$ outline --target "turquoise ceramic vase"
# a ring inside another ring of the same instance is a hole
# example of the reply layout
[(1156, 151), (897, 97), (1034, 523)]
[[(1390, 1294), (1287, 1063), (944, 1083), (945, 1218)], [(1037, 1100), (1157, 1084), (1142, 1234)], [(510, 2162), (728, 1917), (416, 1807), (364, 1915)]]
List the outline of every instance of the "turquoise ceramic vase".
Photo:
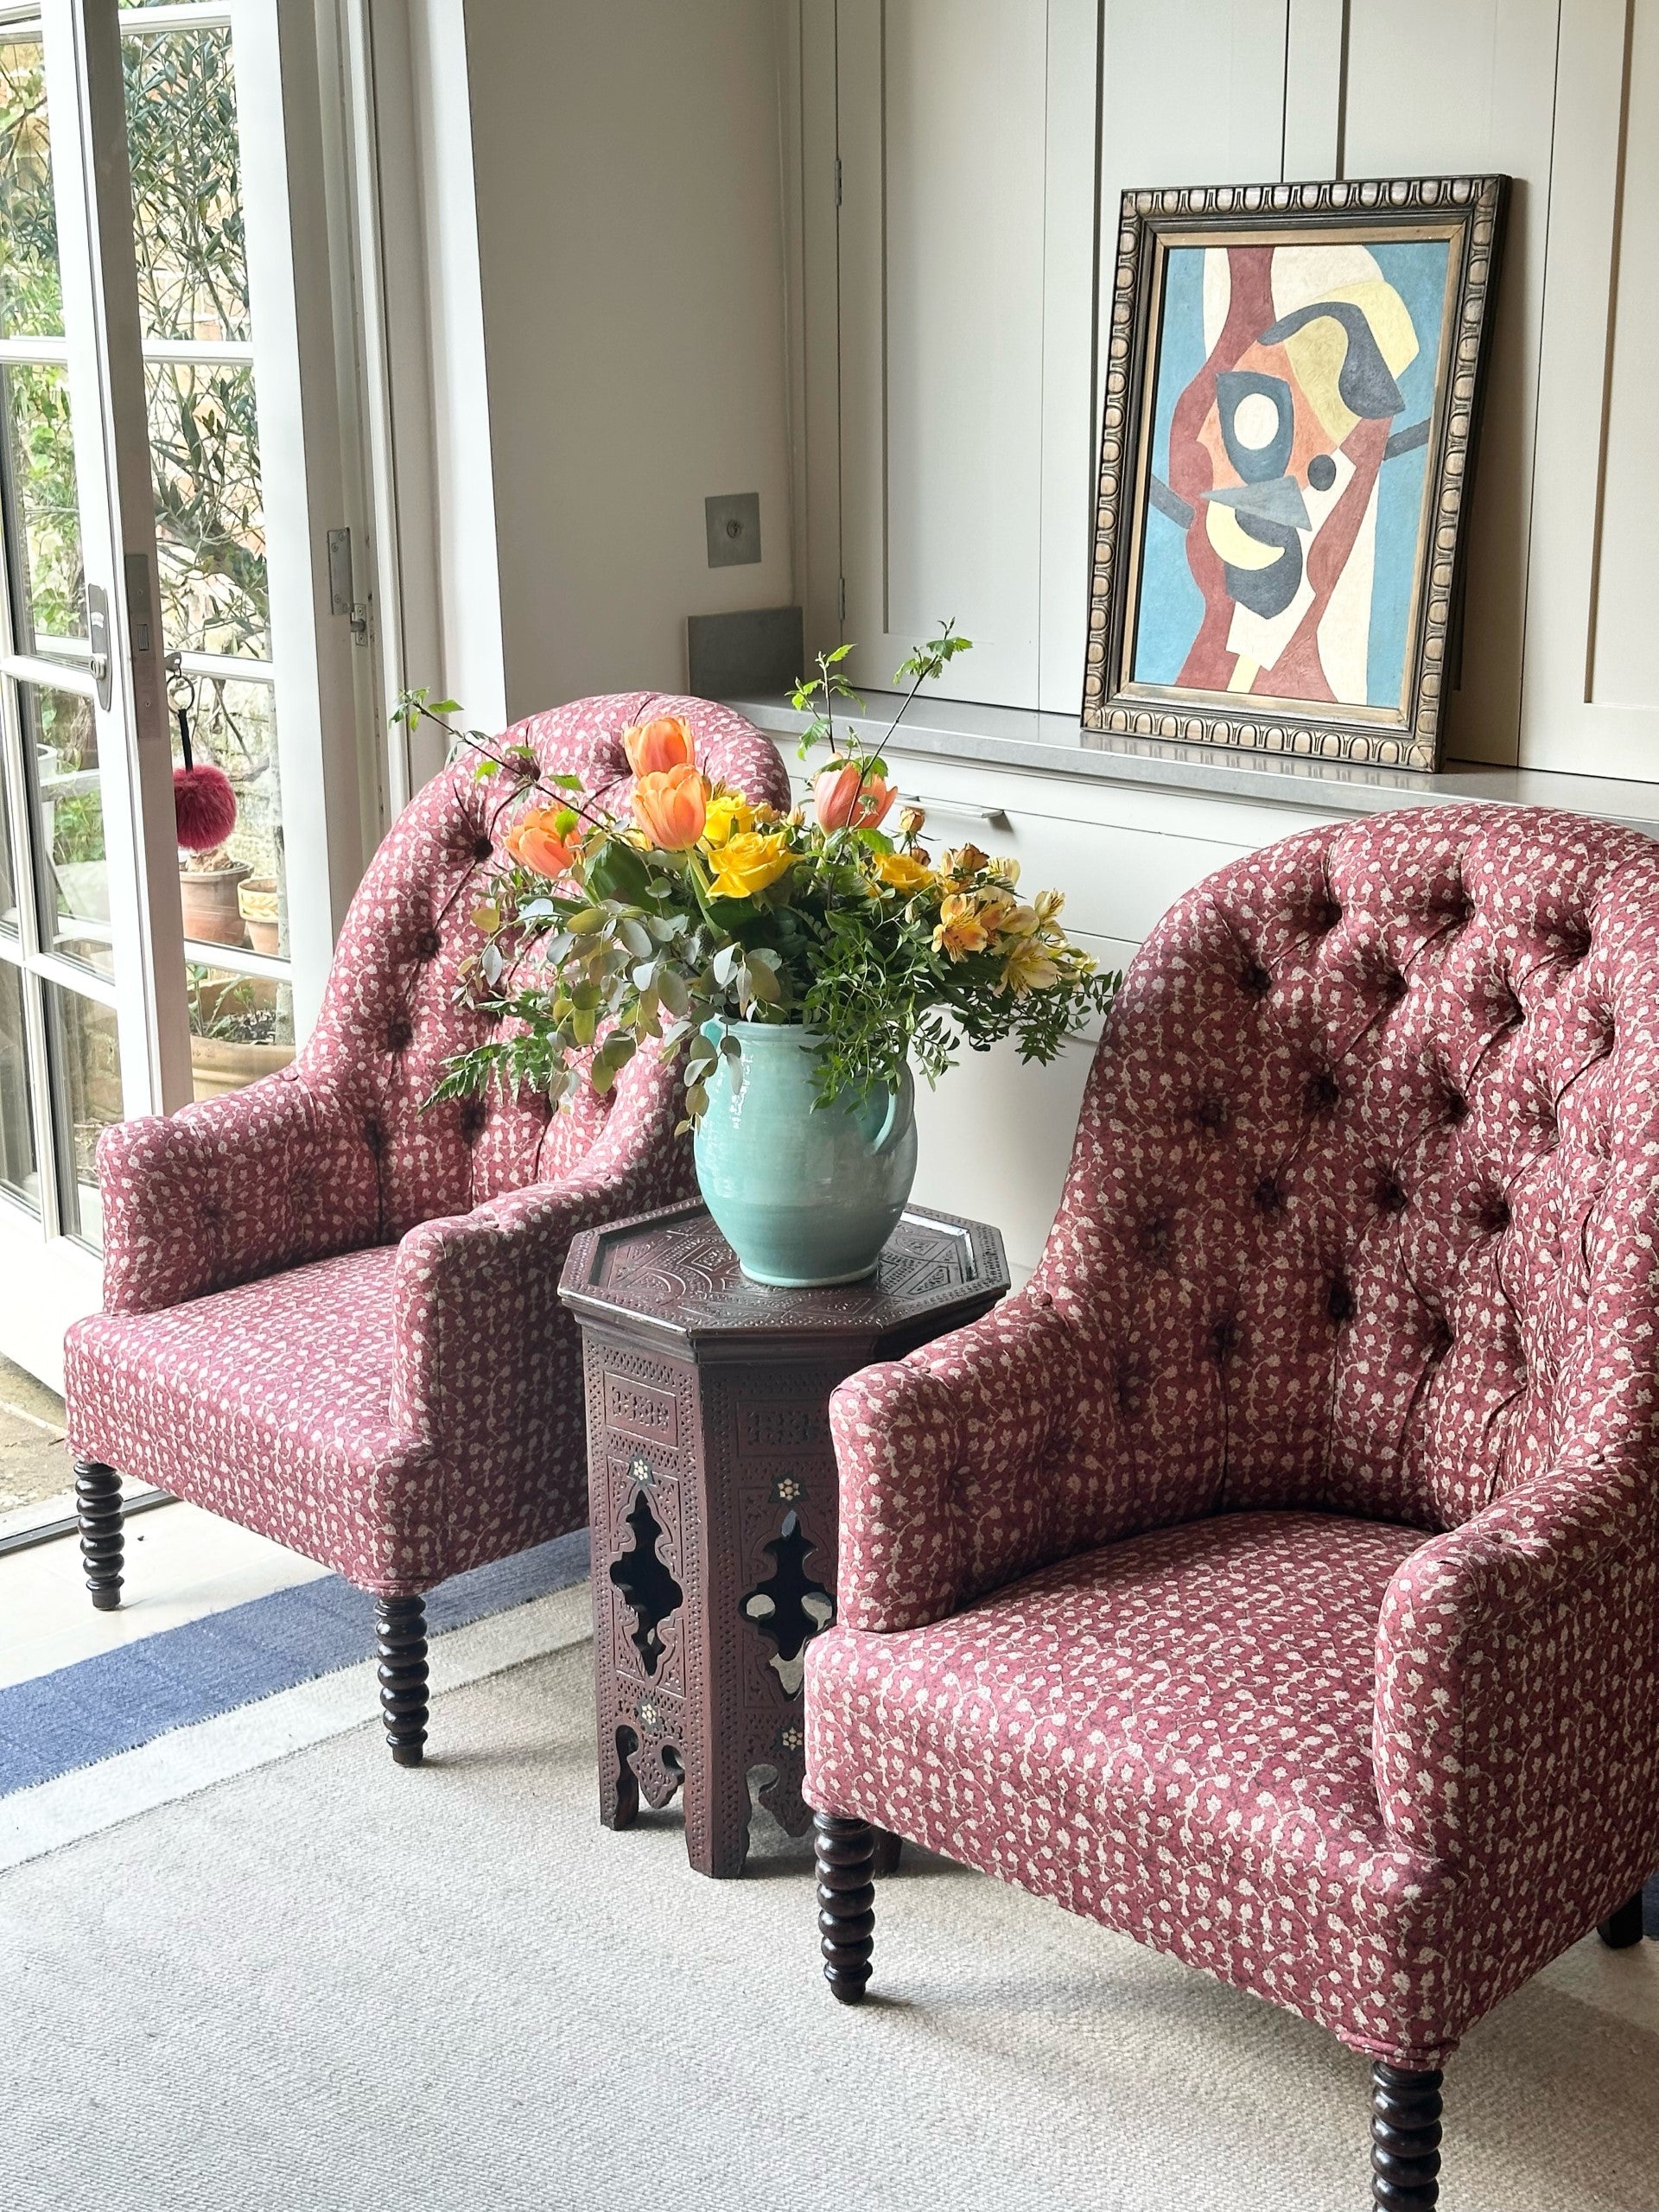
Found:
[(798, 1027), (733, 1021), (709, 1025), (707, 1034), (733, 1036), (741, 1047), (739, 1065), (723, 1053), (708, 1083), (708, 1103), (695, 1135), (696, 1168), (704, 1202), (749, 1279), (772, 1286), (808, 1287), (849, 1282), (870, 1274), (902, 1213), (914, 1179), (917, 1156), (912, 1081), (907, 1069), (898, 1091), (874, 1091), (861, 1103), (817, 1106), (816, 1036)]

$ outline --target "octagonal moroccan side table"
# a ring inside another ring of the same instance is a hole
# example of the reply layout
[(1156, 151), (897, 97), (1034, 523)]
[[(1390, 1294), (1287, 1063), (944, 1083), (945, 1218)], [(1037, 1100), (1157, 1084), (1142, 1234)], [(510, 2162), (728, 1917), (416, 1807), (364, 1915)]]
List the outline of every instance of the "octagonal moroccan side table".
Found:
[(830, 1393), (844, 1376), (876, 1360), (895, 1357), (982, 1314), (1009, 1287), (1001, 1240), (994, 1228), (917, 1208), (906, 1213), (870, 1281), (822, 1289), (782, 1290), (750, 1283), (702, 1205), (690, 1202), (582, 1234), (572, 1243), (560, 1291), (582, 1326), (589, 1457), (601, 1821), (620, 1829), (636, 1818), (640, 1795), (658, 1808), (684, 1787), (688, 1857), (699, 1872), (721, 1878), (741, 1872), (748, 1843), (751, 1768), (772, 1770), (760, 1800), (791, 1835), (805, 1831), (802, 1681), (806, 1643), (834, 1618), (838, 1522), (837, 1477), (827, 1419)]

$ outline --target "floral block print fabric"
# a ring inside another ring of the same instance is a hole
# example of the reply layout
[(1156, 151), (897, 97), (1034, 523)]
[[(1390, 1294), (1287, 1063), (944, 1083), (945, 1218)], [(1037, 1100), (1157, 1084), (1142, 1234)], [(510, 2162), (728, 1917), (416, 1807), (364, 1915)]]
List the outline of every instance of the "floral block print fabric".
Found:
[[(809, 1653), (809, 1789), (824, 1808), (862, 1815), (1043, 1891), (1329, 2024), (1356, 2047), (1414, 2066), (1435, 2063), (1488, 2007), (1635, 1888), (1659, 1859), (1659, 849), (1633, 832), (1539, 810), (1440, 806), (1308, 833), (1224, 868), (1179, 902), (1142, 948), (1106, 1026), (1055, 1230), (1032, 1282), (976, 1325), (844, 1383), (831, 1405), (842, 1486), (840, 1625)], [(1241, 1664), (1258, 1688), (1288, 1682), (1272, 1732), (1248, 1698), (1217, 1693)], [(1162, 1590), (1202, 1635), (1141, 1626)], [(1125, 1658), (1113, 1691), (1100, 1667), (1102, 1638)], [(1147, 1738), (1171, 1697), (1184, 1726)]]
[[(104, 1313), (72, 1330), (67, 1350), (67, 1420), (73, 1448), (238, 1519), (380, 1592), (407, 1592), (581, 1525), (586, 1507), (577, 1333), (556, 1298), (565, 1246), (577, 1229), (683, 1196), (692, 1185), (673, 1076), (645, 1052), (626, 1070), (613, 1095), (553, 1116), (541, 1098), (490, 1096), (424, 1108), (447, 1058), (486, 1033), (453, 999), (479, 887), (523, 803), (461, 759), (426, 785), (393, 826), (352, 903), (316, 1028), (290, 1068), (237, 1093), (108, 1131), (99, 1149), (106, 1246)], [(723, 707), (642, 691), (582, 701), (519, 723), (506, 735), (616, 804), (627, 798), (623, 730), (656, 712), (685, 715), (709, 772), (760, 800), (788, 804), (788, 777), (772, 743)]]

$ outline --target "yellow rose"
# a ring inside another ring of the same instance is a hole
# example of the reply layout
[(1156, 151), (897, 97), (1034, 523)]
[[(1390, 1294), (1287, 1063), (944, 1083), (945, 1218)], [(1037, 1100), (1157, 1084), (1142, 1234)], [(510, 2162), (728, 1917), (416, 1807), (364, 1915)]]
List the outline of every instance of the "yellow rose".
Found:
[(873, 863), (874, 872), (884, 883), (906, 895), (913, 893), (931, 880), (932, 871), (926, 862), (910, 855), (894, 852), (876, 855)]
[(941, 905), (940, 919), (933, 932), (932, 944), (954, 961), (983, 950), (988, 938), (973, 898), (952, 893), (945, 897)]
[(734, 899), (748, 898), (770, 885), (788, 871), (794, 857), (784, 836), (748, 831), (732, 833), (714, 856), (713, 893), (718, 897)]
[(715, 795), (708, 806), (702, 843), (711, 853), (723, 846), (733, 835), (749, 832), (754, 826), (754, 811), (739, 793), (723, 792)]

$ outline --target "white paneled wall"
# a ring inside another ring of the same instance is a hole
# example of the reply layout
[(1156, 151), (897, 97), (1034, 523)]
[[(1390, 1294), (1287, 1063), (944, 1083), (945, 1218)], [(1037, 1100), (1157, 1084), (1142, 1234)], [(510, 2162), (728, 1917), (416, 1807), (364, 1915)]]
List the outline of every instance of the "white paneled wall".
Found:
[[(796, 433), (817, 489), (810, 542), (798, 529), (798, 584), (818, 634), (856, 639), (860, 679), (881, 683), (916, 634), (950, 613), (982, 644), (951, 672), (957, 696), (1073, 711), (1080, 696), (1099, 317), (1113, 271), (1097, 266), (1098, 212), (1135, 185), (1503, 170), (1516, 179), (1471, 530), (1470, 575), (1451, 749), (1465, 759), (1659, 779), (1659, 678), (1648, 639), (1659, 595), (1659, 449), (1648, 391), (1659, 327), (1659, 0), (786, 0), (799, 56), (801, 109), (831, 118), (791, 169), (795, 286), (817, 327), (797, 375), (815, 381), (819, 403)], [(837, 133), (843, 199), (834, 207)]]

